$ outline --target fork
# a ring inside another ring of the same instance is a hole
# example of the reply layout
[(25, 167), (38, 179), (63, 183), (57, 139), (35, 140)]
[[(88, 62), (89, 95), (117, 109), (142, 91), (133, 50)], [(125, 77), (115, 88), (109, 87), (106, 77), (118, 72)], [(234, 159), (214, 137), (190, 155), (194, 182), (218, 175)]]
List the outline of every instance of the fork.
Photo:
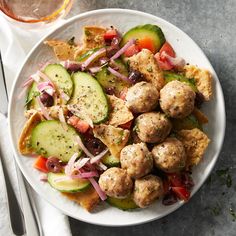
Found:
[[(3, 172), (5, 178), (6, 186), (8, 201), (9, 211), (12, 229), (15, 235), (22, 235), (25, 233), (29, 236), (43, 236), (43, 233), (41, 225), (34, 200), (32, 197), (31, 189), (30, 189), (29, 185), (22, 175), (15, 162), (16, 171), (17, 171), (18, 182), (21, 200), (22, 200), (23, 215), (18, 202), (12, 187), (4, 160), (3, 156), (1, 155), (2, 162)], [(7, 118), (8, 93), (7, 92), (6, 82), (3, 65), (1, 54), (0, 51), (0, 87), (3, 93), (1, 96), (2, 105), (1, 103), (0, 111), (3, 111), (3, 115)]]

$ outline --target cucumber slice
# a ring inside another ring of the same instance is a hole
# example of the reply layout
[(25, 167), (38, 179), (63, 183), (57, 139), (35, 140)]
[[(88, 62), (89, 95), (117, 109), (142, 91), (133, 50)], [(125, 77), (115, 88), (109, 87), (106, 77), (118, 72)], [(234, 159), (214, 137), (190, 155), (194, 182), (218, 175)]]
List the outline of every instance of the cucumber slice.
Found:
[(190, 115), (182, 119), (171, 119), (173, 127), (173, 130), (176, 131), (183, 130), (181, 129), (190, 130), (196, 128), (197, 128), (201, 130), (202, 130), (202, 126), (201, 125), (197, 119), (193, 114), (190, 114)]
[(184, 75), (171, 72), (164, 72), (164, 75), (165, 83), (168, 83), (172, 81), (177, 80), (184, 83), (188, 84), (193, 90), (195, 92), (197, 92), (198, 91), (196, 86), (195, 84), (195, 80), (193, 79), (189, 79), (184, 76)]
[(120, 166), (120, 162), (119, 158), (113, 156), (108, 152), (102, 159), (103, 164), (104, 164), (109, 167), (118, 167)]
[(77, 179), (71, 180), (73, 179), (58, 181), (62, 178), (66, 177), (67, 176), (63, 173), (50, 173), (52, 172), (48, 173), (48, 181), (51, 186), (56, 189), (62, 192), (70, 192), (74, 193), (77, 192), (81, 192), (87, 189), (90, 185), (90, 181), (83, 179)]
[(122, 39), (121, 44), (121, 46), (123, 46), (131, 39), (135, 39), (140, 40), (145, 39), (147, 38), (152, 40), (154, 46), (155, 52), (159, 51), (159, 50), (164, 43), (165, 41), (165, 37), (161, 29), (161, 28), (156, 25), (148, 24), (144, 24), (146, 25), (140, 25), (133, 28), (126, 32)]
[[(101, 71), (96, 74), (96, 77), (98, 81), (107, 92), (110, 88), (111, 89), (113, 90), (115, 95), (119, 97), (120, 94), (123, 89), (126, 88), (130, 87), (130, 85), (129, 83), (124, 81), (112, 74), (107, 70), (107, 67), (104, 67)], [(126, 67), (121, 61), (122, 60), (117, 60), (115, 61), (118, 68), (119, 72), (120, 73), (126, 76), (128, 76), (128, 71)]]
[(107, 201), (109, 204), (122, 210), (129, 210), (138, 208), (138, 207), (132, 199), (131, 197), (125, 198), (126, 199), (121, 199), (110, 197), (109, 198), (108, 196)]
[(31, 145), (33, 149), (37, 153), (42, 155), (45, 157), (54, 156), (58, 158), (64, 162), (68, 162), (72, 155), (77, 152), (80, 156), (82, 152), (76, 144), (75, 141), (75, 136), (78, 136), (78, 134), (74, 128), (68, 125), (68, 129), (66, 131), (63, 127), (61, 122), (56, 120), (46, 120), (48, 121), (43, 121), (36, 125), (32, 132), (31, 137)]
[(40, 95), (40, 93), (38, 89), (37, 90), (37, 85), (34, 81), (30, 88), (28, 92), (27, 98), (26, 101), (26, 105), (27, 109), (36, 109), (40, 108), (40, 107), (36, 99), (35, 98)]
[(70, 101), (68, 102), (71, 104), (76, 104), (81, 112), (83, 112), (87, 115), (92, 119), (93, 123), (97, 124), (102, 122), (106, 120), (108, 117), (108, 112), (109, 110), (107, 98), (101, 86), (95, 78), (88, 74), (83, 72), (78, 72), (74, 74), (72, 78), (74, 83), (74, 92)]
[[(68, 96), (71, 97), (73, 90), (73, 82), (72, 82), (70, 74), (67, 71), (62, 65), (58, 64), (50, 64), (44, 69), (44, 73), (50, 78), (57, 88), (57, 90), (62, 91)], [(63, 99), (61, 104), (65, 104), (66, 103)]]

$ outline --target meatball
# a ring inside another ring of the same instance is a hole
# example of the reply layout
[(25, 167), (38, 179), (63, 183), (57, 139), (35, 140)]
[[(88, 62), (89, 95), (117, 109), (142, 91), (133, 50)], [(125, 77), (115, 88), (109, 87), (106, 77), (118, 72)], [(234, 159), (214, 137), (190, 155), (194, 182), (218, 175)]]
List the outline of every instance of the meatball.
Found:
[(183, 118), (189, 115), (193, 110), (194, 109), (195, 93), (190, 86), (184, 83), (180, 82), (176, 80), (177, 81), (174, 81), (170, 82), (163, 87), (160, 92), (160, 105), (162, 110), (169, 116), (175, 118)]
[(99, 185), (101, 188), (108, 196), (118, 198), (125, 198), (131, 193), (133, 188), (133, 184), (132, 180), (125, 170), (124, 170), (120, 168), (114, 167), (108, 169), (100, 176), (99, 181)]
[(146, 175), (147, 174), (152, 170), (153, 166), (153, 161), (152, 154), (148, 149), (145, 143), (137, 143), (139, 144), (135, 144), (129, 145), (123, 148), (121, 152), (120, 157), (121, 167), (126, 170), (129, 175), (133, 178), (139, 178)]
[(137, 83), (128, 90), (126, 97), (126, 104), (129, 109), (133, 112), (136, 113), (140, 113), (147, 112), (152, 110), (157, 106), (159, 97), (159, 91), (150, 83), (144, 82), (141, 82)]
[(160, 169), (164, 171), (164, 172), (171, 173), (179, 171), (184, 168), (186, 160), (186, 155), (184, 147), (182, 143), (182, 142), (175, 138), (167, 138), (164, 142), (160, 144), (155, 146), (152, 151), (155, 166)]
[(151, 204), (157, 199), (163, 196), (164, 193), (162, 180), (158, 177), (153, 175), (148, 175), (140, 179), (135, 180), (134, 188), (133, 197), (134, 202), (141, 208), (143, 208), (147, 207)]
[(165, 116), (167, 115), (157, 112), (148, 112), (150, 113), (146, 113), (142, 114), (136, 118), (136, 131), (138, 136), (143, 142), (152, 143), (162, 142), (168, 135), (169, 134), (172, 127), (171, 123), (167, 117)]

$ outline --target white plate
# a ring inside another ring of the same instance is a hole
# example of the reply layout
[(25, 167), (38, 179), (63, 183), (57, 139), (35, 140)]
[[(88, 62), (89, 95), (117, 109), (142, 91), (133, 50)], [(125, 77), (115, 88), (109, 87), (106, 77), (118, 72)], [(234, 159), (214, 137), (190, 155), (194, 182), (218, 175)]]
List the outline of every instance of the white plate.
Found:
[(54, 57), (52, 51), (42, 43), (46, 39), (63, 39), (67, 40), (74, 35), (77, 39), (81, 37), (82, 27), (86, 25), (97, 25), (108, 26), (113, 25), (123, 32), (137, 25), (149, 23), (158, 25), (162, 28), (167, 40), (171, 43), (177, 54), (186, 59), (187, 62), (194, 64), (207, 69), (213, 74), (214, 82), (214, 96), (212, 101), (205, 104), (203, 109), (209, 118), (209, 124), (205, 129), (211, 140), (211, 142), (202, 162), (194, 169), (193, 174), (195, 185), (192, 192), (192, 195), (199, 189), (210, 173), (215, 164), (221, 148), (223, 141), (225, 129), (225, 111), (224, 100), (220, 83), (215, 72), (210, 63), (200, 48), (195, 44), (193, 40), (178, 28), (164, 20), (152, 15), (136, 11), (120, 9), (103, 9), (84, 13), (73, 18), (68, 21), (39, 42), (31, 51), (25, 61), (22, 68), (15, 81), (10, 101), (9, 115), (11, 140), (14, 148), (15, 156), (17, 162), (24, 175), (34, 189), (39, 194), (50, 203), (68, 215), (79, 220), (99, 225), (114, 226), (124, 226), (138, 224), (160, 218), (172, 212), (181, 206), (183, 203), (179, 202), (171, 206), (164, 206), (159, 202), (144, 210), (137, 210), (130, 212), (121, 210), (111, 207), (104, 203), (99, 207), (95, 213), (89, 213), (81, 207), (64, 197), (57, 191), (52, 188), (46, 183), (42, 183), (39, 179), (39, 172), (32, 167), (33, 158), (25, 157), (19, 154), (17, 150), (17, 141), (25, 120), (23, 115), (24, 105), (24, 99), (17, 100), (17, 95), (21, 90), (20, 86), (22, 82), (37, 70), (40, 63)]

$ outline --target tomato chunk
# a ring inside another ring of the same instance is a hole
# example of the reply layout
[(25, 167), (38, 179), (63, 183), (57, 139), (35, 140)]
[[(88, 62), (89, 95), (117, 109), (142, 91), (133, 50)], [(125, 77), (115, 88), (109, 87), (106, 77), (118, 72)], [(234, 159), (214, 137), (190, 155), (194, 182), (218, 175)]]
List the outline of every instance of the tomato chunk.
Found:
[(33, 167), (34, 165), (34, 169), (35, 168), (42, 172), (47, 173), (48, 173), (48, 170), (46, 166), (47, 158), (45, 158), (42, 156), (38, 156), (34, 163)]
[(168, 179), (170, 183), (171, 187), (183, 187), (183, 185), (182, 180), (180, 175), (176, 173), (172, 173), (174, 174), (168, 174)]
[(171, 70), (174, 66), (170, 64), (168, 60), (164, 57), (161, 57), (160, 53), (159, 52), (154, 55), (154, 56), (159, 66), (162, 70)]
[(133, 120), (130, 120), (132, 121), (129, 121), (126, 123), (118, 126), (122, 127), (121, 128), (130, 130), (132, 125)]
[(167, 42), (165, 42), (161, 48), (159, 52), (161, 56), (162, 54), (162, 52), (165, 51), (169, 56), (173, 57), (177, 56), (175, 54), (175, 52), (171, 45)]
[(155, 53), (156, 52), (154, 44), (152, 39), (148, 38), (143, 38), (145, 39), (140, 39), (137, 41), (137, 45), (141, 52), (142, 49), (147, 49), (151, 51), (153, 53)]
[(104, 40), (111, 40), (118, 35), (117, 30), (115, 29), (110, 29), (106, 31), (104, 35)]
[(190, 197), (190, 193), (186, 188), (182, 187), (172, 187), (173, 192), (175, 193), (180, 200), (184, 200), (186, 202), (188, 201)]
[(68, 120), (67, 122), (75, 128), (81, 133), (85, 133), (89, 128), (89, 124), (83, 120), (80, 119), (76, 116), (71, 116)]
[(124, 53), (124, 54), (126, 57), (130, 57), (136, 54), (140, 51), (138, 46), (134, 44), (130, 46)]

